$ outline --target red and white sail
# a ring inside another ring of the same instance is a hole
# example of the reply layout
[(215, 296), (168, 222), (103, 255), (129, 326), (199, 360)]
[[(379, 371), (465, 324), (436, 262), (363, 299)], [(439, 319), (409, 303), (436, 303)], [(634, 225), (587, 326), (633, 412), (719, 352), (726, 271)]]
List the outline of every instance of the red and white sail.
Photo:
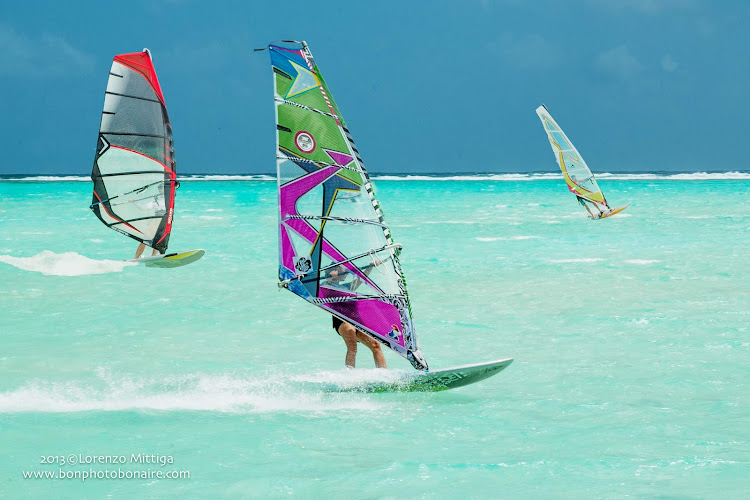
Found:
[(162, 91), (148, 49), (143, 52), (115, 55), (109, 77), (105, 97), (95, 159), (91, 176), (94, 183), (91, 209), (105, 225), (162, 252), (166, 252), (173, 219), (175, 191), (177, 185), (172, 132)]

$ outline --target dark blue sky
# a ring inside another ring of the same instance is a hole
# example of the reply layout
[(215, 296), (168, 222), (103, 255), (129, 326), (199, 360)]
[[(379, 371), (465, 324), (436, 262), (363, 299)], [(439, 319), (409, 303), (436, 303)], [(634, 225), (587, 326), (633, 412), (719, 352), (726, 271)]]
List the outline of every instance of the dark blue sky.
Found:
[(0, 118), (1, 173), (90, 173), (109, 68), (114, 54), (151, 49), (174, 129), (177, 166), (180, 173), (269, 173), (275, 171), (272, 83), (268, 53), (251, 51), (281, 37), (307, 40), (371, 172), (500, 172), (557, 170), (554, 158), (534, 108), (544, 102), (594, 171), (701, 170), (747, 170), (744, 117), (750, 69), (750, 3), (737, 1), (679, 0), (592, 0), (332, 1), (244, 1), (153, 0), (122, 2), (3, 2), (0, 6)]

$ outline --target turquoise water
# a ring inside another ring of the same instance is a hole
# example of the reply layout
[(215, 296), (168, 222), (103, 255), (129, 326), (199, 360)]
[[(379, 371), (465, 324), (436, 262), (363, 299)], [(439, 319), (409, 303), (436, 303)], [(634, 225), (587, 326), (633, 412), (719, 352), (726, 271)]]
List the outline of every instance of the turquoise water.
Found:
[[(91, 187), (88, 182), (0, 182), (0, 497), (89, 497), (278, 498), (503, 498), (744, 497), (750, 487), (750, 340), (750, 180), (612, 179), (599, 181), (613, 206), (633, 203), (621, 216), (590, 222), (559, 179), (485, 181), (378, 180), (375, 187), (396, 240), (404, 245), (402, 258), (422, 350), (433, 369), (512, 356), (516, 361), (504, 372), (481, 383), (450, 392), (421, 394), (330, 393), (330, 387), (397, 376), (377, 372), (368, 353), (360, 351), (355, 372), (343, 371), (345, 347), (323, 312), (276, 286), (276, 187), (274, 182), (184, 181), (179, 192), (170, 252), (204, 247), (207, 256), (193, 264), (173, 271), (125, 265), (137, 244), (105, 227), (88, 210)], [(23, 471), (103, 471), (122, 470), (190, 471), (190, 479), (23, 479)], [(41, 456), (150, 454), (172, 457), (173, 464), (42, 465)], [(390, 369), (409, 371), (408, 362), (387, 352)]]

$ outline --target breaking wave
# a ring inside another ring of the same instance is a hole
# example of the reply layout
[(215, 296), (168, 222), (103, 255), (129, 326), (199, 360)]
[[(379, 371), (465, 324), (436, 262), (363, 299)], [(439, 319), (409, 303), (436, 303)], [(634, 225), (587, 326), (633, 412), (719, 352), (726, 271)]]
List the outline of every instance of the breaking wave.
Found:
[[(496, 174), (484, 173), (455, 175), (421, 174), (373, 175), (373, 180), (388, 181), (523, 181), (562, 180), (562, 173), (542, 172), (544, 173), (500, 173)], [(595, 177), (599, 179), (622, 180), (664, 180), (687, 181), (718, 180), (750, 180), (750, 172), (732, 171), (728, 172), (702, 172), (680, 173), (659, 172), (655, 173), (597, 173)]]

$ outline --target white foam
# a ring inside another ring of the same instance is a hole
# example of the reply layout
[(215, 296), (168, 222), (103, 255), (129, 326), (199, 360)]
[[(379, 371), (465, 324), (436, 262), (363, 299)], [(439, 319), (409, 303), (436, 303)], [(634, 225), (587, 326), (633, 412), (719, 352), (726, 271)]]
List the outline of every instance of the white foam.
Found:
[(261, 182), (270, 181), (276, 181), (276, 176), (261, 174), (235, 175), (230, 175), (208, 174), (202, 175), (194, 174), (179, 180), (192, 181), (263, 181)]
[(605, 260), (601, 258), (575, 258), (573, 259), (566, 259), (554, 260), (550, 260), (551, 263), (590, 263), (597, 262)]
[(442, 221), (424, 221), (424, 224), (475, 224), (479, 223), (479, 221), (471, 220), (444, 220)]
[(4, 262), (20, 269), (28, 271), (39, 272), (46, 275), (65, 276), (75, 276), (121, 272), (125, 267), (139, 265), (135, 263), (131, 263), (123, 261), (91, 259), (75, 252), (69, 252), (58, 254), (47, 249), (32, 257), (15, 257), (8, 255), (0, 255), (0, 262)]
[(698, 180), (746, 180), (750, 179), (750, 173), (746, 172), (732, 171), (730, 172), (709, 172), (682, 173), (665, 176), (663, 177), (669, 180), (685, 180), (689, 181)]
[(533, 180), (562, 179), (562, 173), (536, 173), (532, 174), (514, 173), (507, 173), (503, 174), (477, 174), (455, 175), (442, 176), (438, 175), (414, 175), (410, 174), (402, 175), (374, 175), (372, 180), (385, 181), (526, 181)]
[(398, 383), (407, 372), (395, 369), (390, 370), (378, 369), (344, 369), (333, 371), (322, 371), (309, 374), (290, 376), (289, 380), (296, 382), (304, 382), (328, 386), (332, 385), (338, 388), (347, 388), (360, 387), (375, 383)]
[(661, 262), (658, 260), (638, 259), (631, 259), (625, 261), (626, 263), (638, 265), (646, 265)]
[(750, 179), (750, 172), (728, 171), (730, 172), (702, 172), (680, 173), (617, 173), (597, 173), (596, 176), (599, 179), (624, 180), (659, 180), (682, 181), (724, 180), (746, 180)]
[(540, 239), (540, 236), (530, 236), (518, 235), (520, 236), (504, 237), (477, 237), (476, 240), (484, 242), (499, 241), (516, 241), (534, 239)]
[(0, 393), (0, 413), (42, 412), (47, 413), (101, 411), (124, 411), (143, 410), (176, 411), (184, 410), (253, 413), (302, 411), (306, 413), (349, 410), (360, 411), (373, 411), (385, 408), (387, 404), (360, 394), (329, 393), (322, 389), (323, 384), (348, 385), (354, 386), (375, 381), (389, 381), (399, 375), (388, 370), (342, 370), (338, 372), (322, 372), (293, 377), (283, 375), (241, 376), (234, 374), (191, 374), (178, 377), (151, 379), (114, 378), (105, 370), (99, 369), (98, 379), (87, 383), (34, 381), (17, 389)]
[[(515, 173), (448, 175), (418, 175), (414, 174), (398, 175), (374, 175), (372, 179), (383, 181), (523, 181), (556, 180), (562, 179), (562, 173), (543, 172), (545, 173)], [(597, 173), (595, 177), (613, 180), (658, 180), (691, 181), (716, 180), (750, 180), (750, 172), (731, 171), (727, 172), (658, 173)]]
[(86, 177), (70, 175), (48, 176), (40, 175), (38, 176), (34, 176), (7, 178), (0, 177), (0, 180), (5, 181), (15, 181), (48, 182), (90, 182), (92, 178)]

